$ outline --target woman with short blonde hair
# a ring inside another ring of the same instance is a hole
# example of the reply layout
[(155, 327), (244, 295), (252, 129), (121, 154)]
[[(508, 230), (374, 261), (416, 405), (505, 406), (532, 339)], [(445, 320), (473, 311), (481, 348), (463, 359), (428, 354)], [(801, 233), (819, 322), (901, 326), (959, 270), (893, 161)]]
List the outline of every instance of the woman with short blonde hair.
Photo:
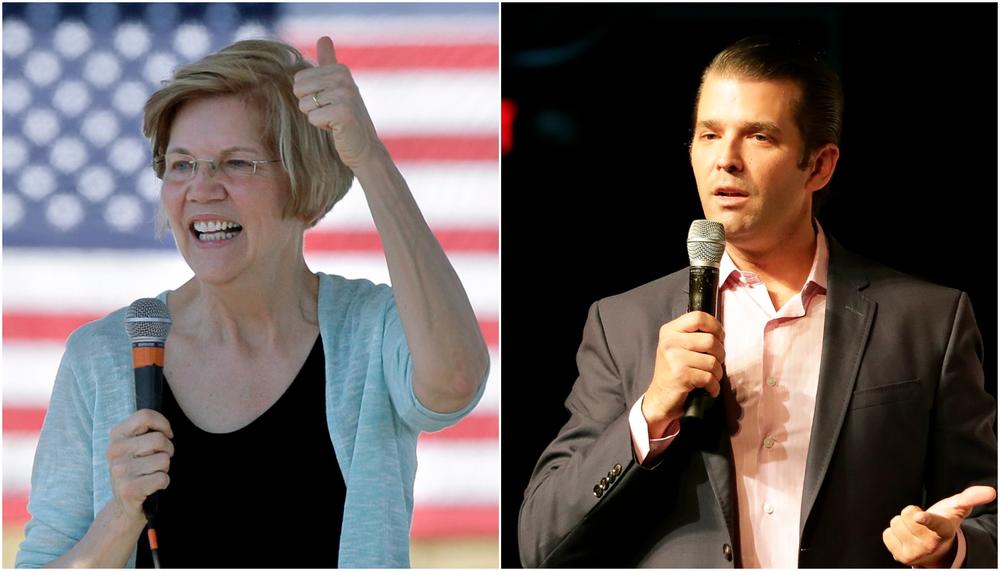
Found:
[[(456, 274), (424, 220), (406, 184), (378, 136), (349, 70), (338, 62), (330, 38), (318, 41), (319, 67), (311, 66), (294, 48), (274, 41), (242, 41), (183, 68), (146, 102), (144, 132), (151, 140), (156, 174), (162, 179), (161, 211), (194, 278), (159, 295), (173, 322), (165, 342), (163, 410), (136, 410), (130, 344), (122, 325), (125, 309), (79, 328), (69, 338), (41, 434), (33, 471), (26, 537), (17, 556), (17, 566), (150, 566), (189, 567), (407, 567), (418, 433), (450, 426), (470, 411), (482, 395), (490, 361), (474, 312)], [(354, 176), (360, 182), (382, 241), (393, 287), (310, 271), (303, 257), (303, 236), (346, 192)], [(158, 491), (159, 509), (144, 515), (143, 501)], [(149, 515), (159, 542), (143, 533)]]

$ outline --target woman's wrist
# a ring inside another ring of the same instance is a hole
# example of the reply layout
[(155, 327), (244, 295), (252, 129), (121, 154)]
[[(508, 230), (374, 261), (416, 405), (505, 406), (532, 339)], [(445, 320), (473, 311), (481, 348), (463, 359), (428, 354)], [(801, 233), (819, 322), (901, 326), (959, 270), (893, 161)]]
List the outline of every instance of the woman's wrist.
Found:
[(88, 531), (78, 544), (65, 555), (47, 565), (49, 567), (123, 567), (128, 560), (136, 546), (139, 537), (145, 525), (145, 518), (141, 511), (137, 513), (130, 513), (113, 498), (100, 511)]
[(360, 182), (368, 176), (385, 169), (387, 165), (393, 164), (390, 154), (382, 141), (377, 138), (373, 138), (366, 147), (365, 150), (353, 165), (349, 165), (352, 171)]
[(141, 510), (137, 512), (129, 512), (121, 503), (113, 499), (106, 504), (101, 513), (106, 515), (108, 528), (114, 531), (125, 534), (132, 534), (133, 532), (137, 535), (141, 532), (147, 522), (144, 514)]

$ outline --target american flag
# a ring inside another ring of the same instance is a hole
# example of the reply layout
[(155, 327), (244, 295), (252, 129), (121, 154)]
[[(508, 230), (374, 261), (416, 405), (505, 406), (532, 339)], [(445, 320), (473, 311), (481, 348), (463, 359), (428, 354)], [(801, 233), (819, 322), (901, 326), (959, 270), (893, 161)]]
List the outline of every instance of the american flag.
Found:
[[(413, 529), (413, 564), (496, 567), (499, 481), (498, 416), (500, 370), (498, 346), (499, 284), (499, 145), (498, 11), (497, 4), (3, 4), (3, 484), (4, 566), (10, 565), (25, 522), (33, 454), (65, 339), (74, 328), (135, 300), (181, 284), (192, 275), (169, 238), (154, 239), (154, 217), (160, 185), (149, 167), (150, 150), (141, 133), (142, 105), (174, 68), (244, 38), (275, 37), (289, 42), (315, 62), (315, 40), (323, 34), (333, 37), (339, 59), (351, 68), (376, 126), (468, 291), (490, 348), (491, 370), (485, 397), (473, 414), (448, 430), (420, 437)], [(313, 270), (389, 283), (384, 255), (360, 186), (356, 186), (306, 238), (306, 261)], [(440, 541), (476, 543), (471, 560), (436, 559), (430, 554)]]

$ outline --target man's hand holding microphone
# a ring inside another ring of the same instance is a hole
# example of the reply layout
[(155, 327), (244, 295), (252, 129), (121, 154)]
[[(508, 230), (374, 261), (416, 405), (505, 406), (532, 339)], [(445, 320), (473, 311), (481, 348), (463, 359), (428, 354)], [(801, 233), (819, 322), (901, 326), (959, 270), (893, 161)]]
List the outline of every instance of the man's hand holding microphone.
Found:
[(725, 357), (724, 339), (725, 335), (721, 322), (715, 317), (702, 311), (691, 311), (660, 327), (653, 378), (643, 398), (642, 412), (647, 422), (650, 439), (662, 438), (670, 425), (685, 415), (685, 404), (690, 393), (696, 389), (705, 390), (713, 399), (719, 395)]
[(725, 230), (721, 223), (705, 220), (695, 220), (689, 230), (687, 244), (690, 265), (689, 274), (689, 312), (660, 327), (653, 378), (643, 398), (642, 412), (647, 424), (650, 439), (662, 438), (671, 424), (683, 417), (702, 418), (714, 399), (719, 395), (725, 357), (724, 332), (721, 322), (716, 318), (719, 274), (719, 265), (725, 249)]

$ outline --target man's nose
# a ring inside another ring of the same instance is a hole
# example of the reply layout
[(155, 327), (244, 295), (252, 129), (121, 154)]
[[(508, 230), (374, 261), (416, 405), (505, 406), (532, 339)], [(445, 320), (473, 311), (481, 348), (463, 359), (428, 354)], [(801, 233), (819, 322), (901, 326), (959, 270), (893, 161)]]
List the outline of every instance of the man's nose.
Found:
[(725, 138), (719, 148), (719, 155), (716, 161), (716, 168), (731, 173), (738, 172), (743, 170), (743, 164), (740, 145), (740, 140), (737, 138)]

